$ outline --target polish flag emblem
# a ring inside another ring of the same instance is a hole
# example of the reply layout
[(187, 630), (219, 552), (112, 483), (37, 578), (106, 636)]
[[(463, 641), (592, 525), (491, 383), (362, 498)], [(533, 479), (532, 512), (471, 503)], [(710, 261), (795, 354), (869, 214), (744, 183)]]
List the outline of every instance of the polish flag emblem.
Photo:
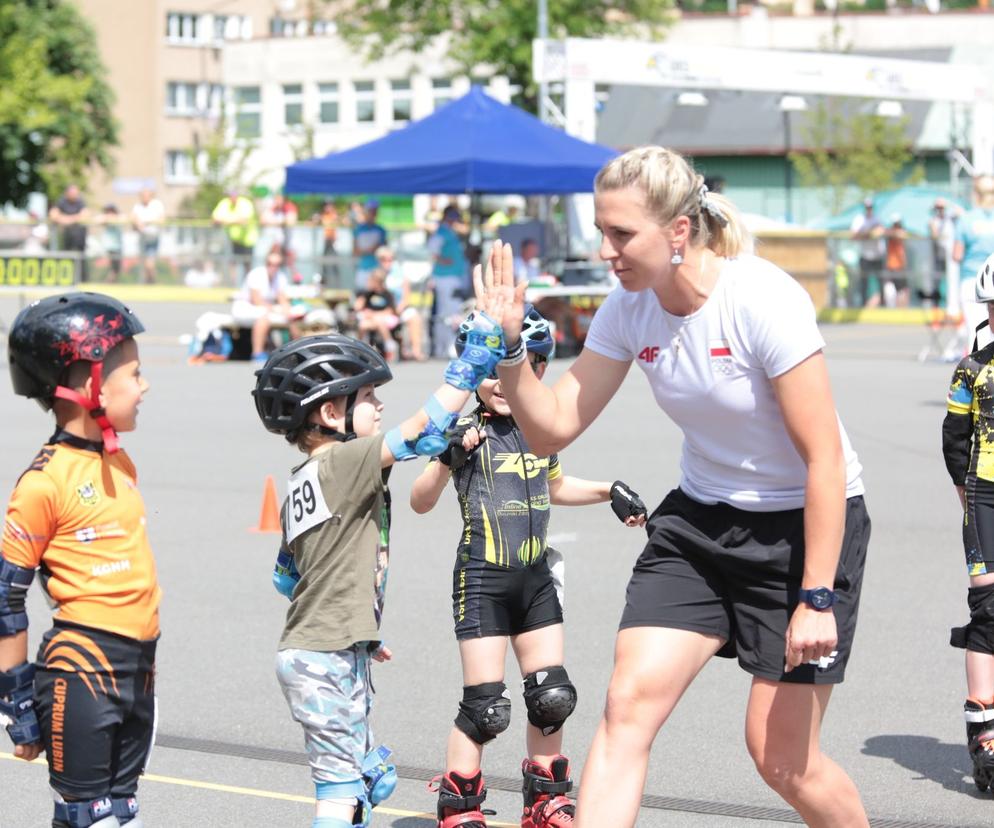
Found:
[(714, 373), (720, 374), (728, 376), (733, 372), (734, 365), (728, 341), (723, 339), (709, 340), (709, 354), (711, 366)]

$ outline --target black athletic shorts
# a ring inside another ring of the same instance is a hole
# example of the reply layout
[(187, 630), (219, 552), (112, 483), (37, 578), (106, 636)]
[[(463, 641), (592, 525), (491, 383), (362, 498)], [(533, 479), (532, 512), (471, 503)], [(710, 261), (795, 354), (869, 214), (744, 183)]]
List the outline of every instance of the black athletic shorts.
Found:
[(142, 642), (96, 629), (59, 622), (45, 634), (39, 648), (35, 686), (36, 708), (48, 761), (51, 787), (67, 798), (87, 800), (107, 795), (124, 798), (134, 794), (152, 745), (155, 718), (154, 669), (155, 641)]
[(453, 611), (456, 636), (459, 640), (491, 636), (505, 636), (514, 635), (562, 622), (563, 614), (546, 556), (544, 555), (536, 564), (518, 568), (503, 568), (475, 561), (457, 563), (453, 577)]
[(972, 478), (967, 481), (966, 490), (966, 506), (963, 525), (963, 539), (968, 575), (973, 576), (994, 573), (994, 483), (980, 479)]
[(785, 634), (790, 617), (796, 607), (803, 570), (804, 541), (803, 510), (749, 512), (724, 504), (704, 505), (677, 489), (669, 493), (647, 522), (648, 543), (634, 566), (620, 628), (663, 626), (717, 635), (727, 642), (718, 655), (737, 658), (743, 669), (756, 676), (776, 681), (815, 684), (837, 683), (843, 679), (855, 631), (863, 571), (870, 532), (870, 521), (861, 496), (848, 498), (844, 537), (834, 588), (840, 598), (834, 609), (838, 633), (837, 657), (826, 669), (806, 664), (784, 673)]

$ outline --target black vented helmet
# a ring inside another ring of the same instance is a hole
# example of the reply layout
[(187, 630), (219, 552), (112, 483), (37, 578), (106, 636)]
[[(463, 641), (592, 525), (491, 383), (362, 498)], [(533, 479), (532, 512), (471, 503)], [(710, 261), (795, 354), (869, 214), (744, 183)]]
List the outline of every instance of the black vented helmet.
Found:
[(253, 394), (257, 411), (266, 429), (274, 433), (285, 434), (298, 430), (305, 424), (310, 411), (329, 399), (353, 394), (366, 385), (380, 385), (392, 380), (392, 373), (382, 356), (371, 347), (351, 337), (339, 334), (309, 336), (289, 342), (272, 353), (263, 368), (256, 372), (257, 382)]
[(15, 319), (9, 334), (8, 355), (12, 384), (16, 394), (37, 400), (46, 409), (50, 408), (56, 388), (68, 367), (76, 361), (103, 362), (110, 350), (125, 340), (145, 331), (143, 325), (129, 308), (114, 298), (94, 292), (74, 292), (38, 300), (22, 310)]

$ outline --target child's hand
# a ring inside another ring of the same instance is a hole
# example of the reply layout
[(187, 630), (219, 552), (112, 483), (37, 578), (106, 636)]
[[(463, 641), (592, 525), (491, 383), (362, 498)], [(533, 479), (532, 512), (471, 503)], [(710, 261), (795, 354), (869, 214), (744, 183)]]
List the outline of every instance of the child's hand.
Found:
[(471, 427), (466, 430), (463, 436), (462, 442), (462, 446), (465, 451), (469, 453), (476, 449), (488, 436), (484, 428)]
[(43, 745), (37, 741), (36, 743), (14, 745), (14, 756), (28, 762), (32, 761), (40, 755), (43, 751)]
[(376, 662), (384, 662), (392, 660), (392, 651), (387, 647), (381, 643), (377, 649), (370, 655)]

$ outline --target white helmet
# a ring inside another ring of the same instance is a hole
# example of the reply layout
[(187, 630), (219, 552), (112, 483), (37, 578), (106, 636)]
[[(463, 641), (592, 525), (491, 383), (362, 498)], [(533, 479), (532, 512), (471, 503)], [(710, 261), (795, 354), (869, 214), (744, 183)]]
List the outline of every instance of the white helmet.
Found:
[(976, 301), (979, 303), (985, 303), (994, 302), (994, 254), (990, 254), (977, 273), (975, 285), (976, 293)]

